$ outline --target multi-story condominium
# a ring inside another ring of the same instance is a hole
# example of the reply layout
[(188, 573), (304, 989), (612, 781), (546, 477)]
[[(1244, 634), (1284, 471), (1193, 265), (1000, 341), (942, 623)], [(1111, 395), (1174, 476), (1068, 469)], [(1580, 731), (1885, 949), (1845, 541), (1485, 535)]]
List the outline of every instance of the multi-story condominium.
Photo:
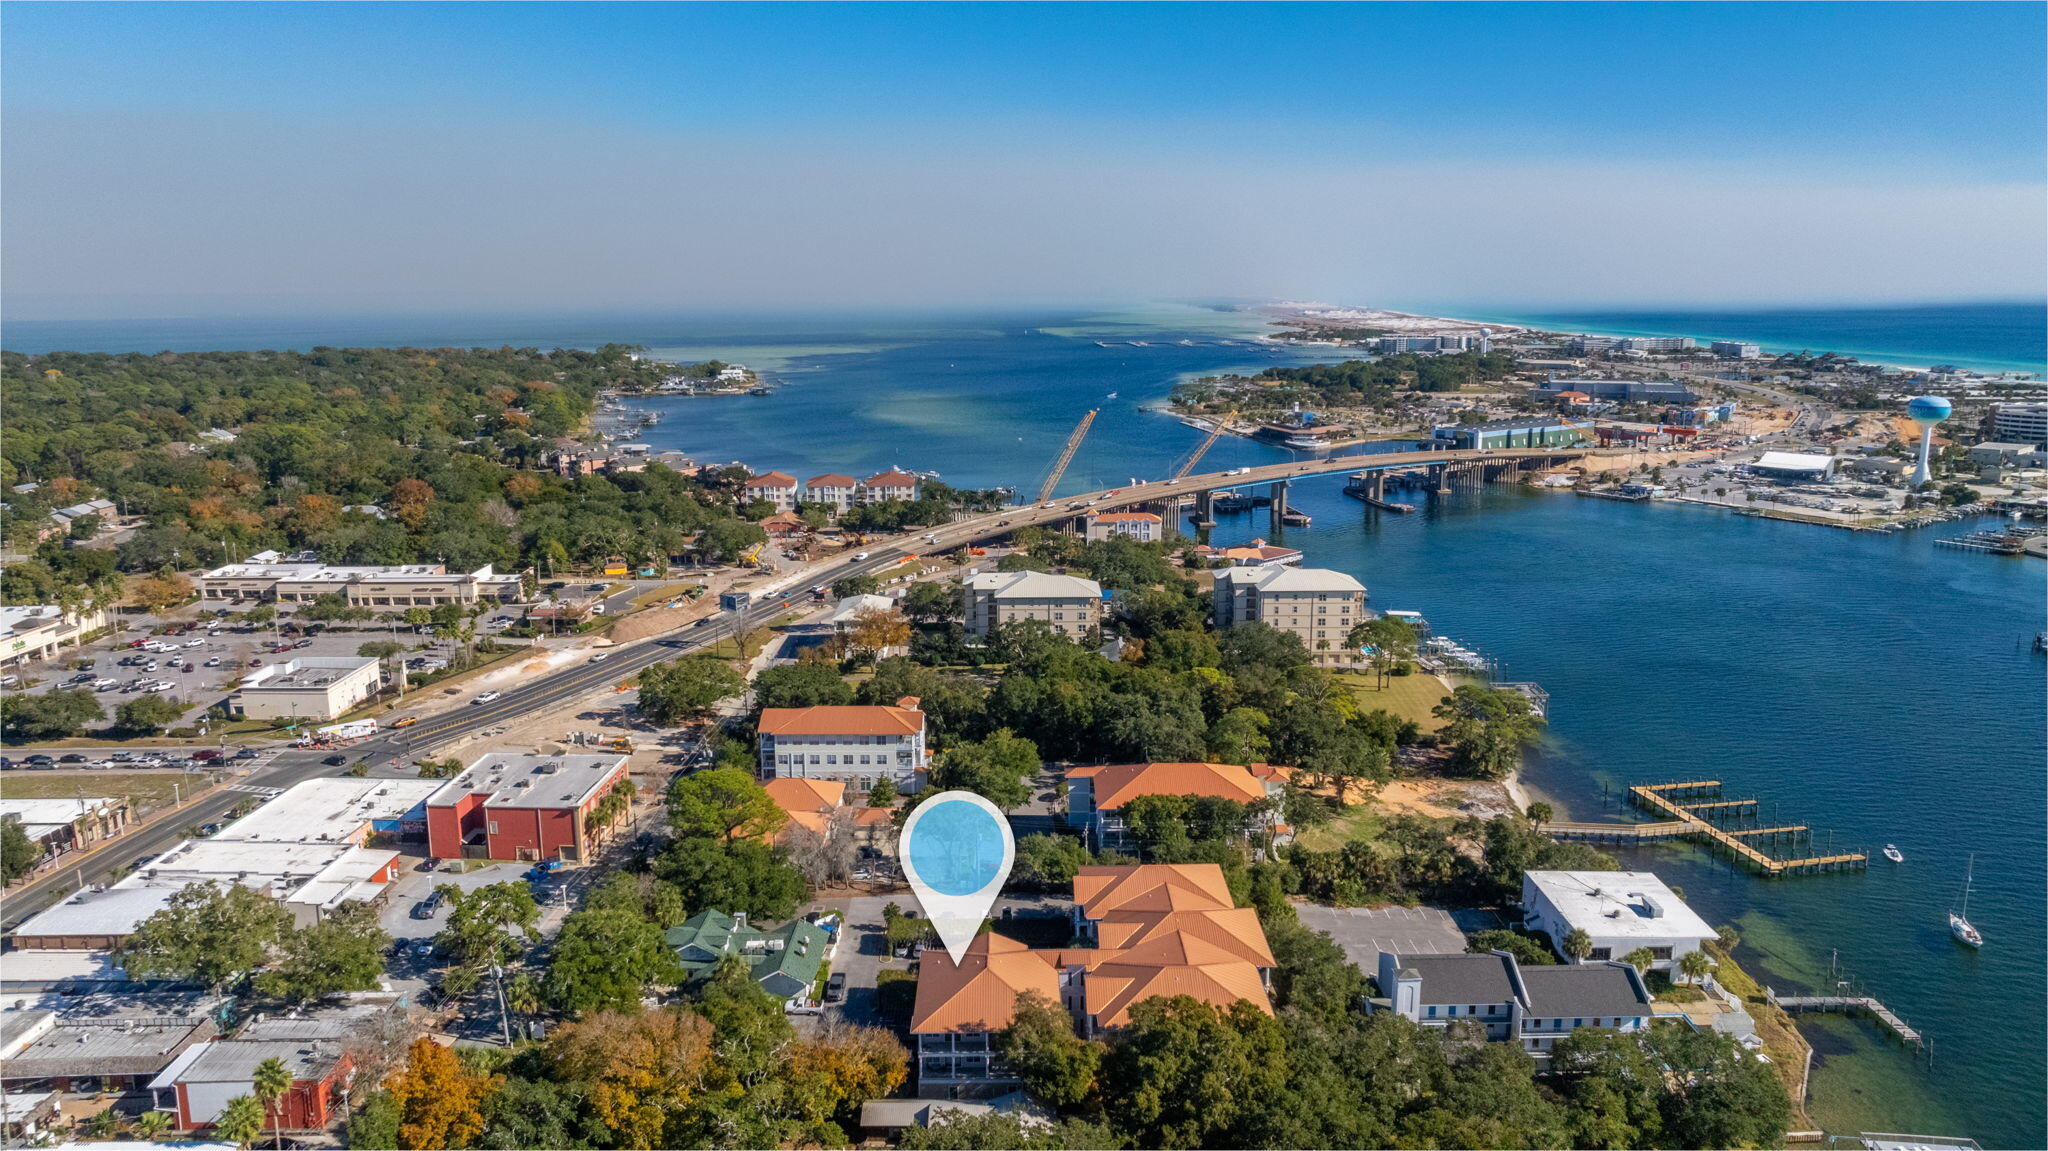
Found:
[(856, 495), (859, 503), (873, 503), (888, 500), (913, 501), (918, 498), (919, 481), (916, 476), (896, 470), (891, 470), (870, 477), (860, 482)]
[(386, 612), (451, 603), (515, 602), (521, 598), (524, 580), (516, 573), (497, 574), (490, 564), (472, 572), (449, 573), (442, 564), (379, 566), (340, 566), (286, 559), (275, 551), (265, 551), (242, 563), (230, 564), (201, 573), (194, 581), (205, 606), (215, 607), (225, 603), (274, 600), (283, 603), (307, 603), (323, 595), (342, 594), (351, 605)]
[(1581, 335), (1573, 338), (1570, 342), (1570, 351), (1575, 354), (1582, 355), (1607, 351), (1615, 349), (1619, 341), (1612, 337)]
[(1093, 514), (1088, 517), (1086, 523), (1085, 538), (1091, 541), (1107, 540), (1115, 536), (1124, 536), (1143, 542), (1155, 542), (1162, 538), (1164, 529), (1162, 517), (1154, 513), (1133, 511), (1113, 511)]
[(2024, 443), (2039, 446), (2048, 446), (2048, 402), (2001, 402), (1990, 405), (1990, 424), (1992, 437), (1997, 440)]
[(1608, 379), (1571, 379), (1551, 378), (1540, 384), (1532, 391), (1532, 395), (1542, 398), (1557, 398), (1564, 392), (1578, 392), (1591, 399), (1633, 403), (1638, 402), (1689, 404), (1697, 402), (1701, 396), (1684, 385), (1675, 382)]
[(991, 572), (970, 577), (964, 585), (966, 631), (977, 636), (988, 636), (1003, 624), (1021, 619), (1041, 619), (1062, 635), (1077, 639), (1099, 624), (1101, 611), (1101, 586), (1095, 581), (1072, 576), (1027, 572)]
[(1692, 350), (1698, 346), (1694, 339), (1687, 337), (1632, 337), (1620, 340), (1617, 344), (1618, 350), (1642, 352), (1662, 352)]
[(927, 765), (925, 718), (916, 697), (905, 696), (894, 705), (764, 708), (758, 726), (761, 779), (798, 778), (839, 781), (868, 790), (878, 778), (891, 778), (905, 792), (919, 789)]
[(785, 511), (793, 509), (798, 500), (799, 486), (796, 478), (780, 471), (771, 471), (748, 480), (743, 489), (744, 494), (748, 500), (765, 500), (774, 505), (777, 511)]
[[(1149, 795), (1208, 796), (1248, 804), (1281, 794), (1288, 769), (1262, 764), (1247, 767), (1234, 764), (1190, 762), (1162, 763), (1082, 766), (1068, 770), (1068, 824), (1084, 830), (1095, 850), (1119, 850), (1128, 846), (1124, 808), (1138, 797)], [(1267, 818), (1267, 827), (1277, 826), (1277, 815)]]
[(1481, 1025), (1489, 1041), (1517, 1042), (1538, 1062), (1547, 1061), (1555, 1041), (1581, 1027), (1602, 1027), (1631, 1033), (1647, 1029), (1652, 1013), (1651, 996), (1635, 968), (1619, 961), (1570, 966), (1520, 966), (1510, 953), (1497, 950), (1485, 955), (1402, 955), (1380, 952), (1377, 982), (1383, 997), (1369, 1000), (1369, 1010), (1396, 1013), (1424, 1026), (1443, 1028), (1460, 1021)]
[(1213, 597), (1214, 616), (1218, 629), (1258, 622), (1298, 635), (1309, 652), (1318, 658), (1337, 658), (1349, 650), (1346, 640), (1352, 627), (1365, 619), (1366, 588), (1350, 575), (1326, 569), (1278, 567), (1225, 569), (1216, 573)]
[(1621, 958), (1647, 947), (1652, 961), (1645, 970), (1663, 970), (1676, 974), (1679, 960), (1718, 934), (1653, 873), (1628, 871), (1563, 871), (1533, 870), (1525, 872), (1522, 901), (1525, 928), (1549, 936), (1561, 954), (1564, 940), (1574, 929), (1585, 931), (1592, 944), (1589, 963)]
[(854, 477), (835, 473), (830, 473), (812, 477), (804, 482), (803, 502), (828, 506), (835, 516), (845, 512), (855, 504), (859, 483)]
[(17, 606), (0, 606), (0, 664), (23, 665), (49, 657), (65, 647), (78, 647), (90, 636), (108, 626), (108, 617), (105, 609), (83, 608), (69, 612), (59, 605), (21, 605)]
[(1270, 972), (1277, 965), (1254, 910), (1235, 907), (1220, 867), (1214, 864), (1081, 867), (1074, 880), (1073, 931), (1096, 946), (1040, 950), (991, 931), (975, 938), (958, 963), (940, 949), (923, 954), (911, 1024), (921, 1098), (985, 1097), (1020, 1085), (996, 1049), (995, 1036), (1011, 1024), (1019, 995), (1029, 994), (1066, 1007), (1083, 1037), (1128, 1026), (1132, 1006), (1149, 998), (1182, 995), (1225, 1009), (1243, 1000), (1270, 1014)]
[(1710, 350), (1715, 356), (1725, 359), (1755, 359), (1761, 357), (1762, 351), (1759, 344), (1740, 341), (1719, 340), (1711, 343)]

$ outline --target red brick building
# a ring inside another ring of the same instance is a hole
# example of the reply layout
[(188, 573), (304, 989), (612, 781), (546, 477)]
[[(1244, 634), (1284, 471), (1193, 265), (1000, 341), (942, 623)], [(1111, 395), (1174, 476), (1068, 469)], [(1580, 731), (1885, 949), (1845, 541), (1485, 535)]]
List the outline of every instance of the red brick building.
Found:
[(150, 1084), (162, 1108), (171, 1112), (179, 1132), (211, 1127), (232, 1098), (254, 1094), (254, 1077), (257, 1066), (269, 1058), (279, 1059), (293, 1076), (293, 1082), (275, 1103), (266, 1130), (272, 1125), (282, 1131), (315, 1131), (324, 1129), (343, 1116), (343, 1093), (353, 1063), (341, 1043), (328, 1040), (234, 1040), (216, 1040), (190, 1048), (181, 1059)]
[(598, 805), (627, 778), (625, 755), (548, 755), (526, 752), (488, 752), (442, 786), (426, 802), (429, 854), (441, 859), (472, 858), (507, 860), (586, 860), (605, 829), (591, 815)]

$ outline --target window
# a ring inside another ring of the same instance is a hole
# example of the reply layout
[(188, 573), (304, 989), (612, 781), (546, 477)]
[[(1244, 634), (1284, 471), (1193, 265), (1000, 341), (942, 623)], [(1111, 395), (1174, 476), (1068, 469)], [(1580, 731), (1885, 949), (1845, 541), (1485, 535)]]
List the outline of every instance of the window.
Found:
[(1670, 946), (1656, 947), (1651, 948), (1652, 955), (1654, 960), (1668, 960), (1672, 958), (1673, 950)]
[(1598, 947), (1591, 950), (1588, 957), (1589, 961), (1599, 962), (1611, 959), (1611, 948), (1602, 947)]
[(1454, 1018), (1457, 1016), (1458, 1008), (1456, 1005), (1452, 1005), (1447, 1008), (1447, 1016)]
[(1562, 1018), (1555, 1018), (1551, 1020), (1551, 1030), (1557, 1030), (1562, 1029)]
[(1434, 1019), (1438, 1013), (1438, 1008), (1433, 1005), (1427, 1008), (1427, 1016)]
[(1575, 1018), (1573, 1021), (1573, 1028), (1575, 1029), (1580, 1027), (1584, 1024), (1584, 1020), (1580, 1018)]

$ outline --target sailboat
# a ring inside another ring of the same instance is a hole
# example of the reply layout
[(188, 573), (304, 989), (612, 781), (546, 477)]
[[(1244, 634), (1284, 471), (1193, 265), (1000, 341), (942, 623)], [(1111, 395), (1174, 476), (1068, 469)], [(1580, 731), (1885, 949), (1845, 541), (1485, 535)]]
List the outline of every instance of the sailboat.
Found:
[(1960, 910), (1951, 910), (1948, 917), (1951, 933), (1959, 941), (1972, 947), (1980, 947), (1984, 944), (1982, 934), (1967, 920), (1967, 906), (1972, 884), (1974, 865), (1974, 852), (1969, 859), (1963, 896)]

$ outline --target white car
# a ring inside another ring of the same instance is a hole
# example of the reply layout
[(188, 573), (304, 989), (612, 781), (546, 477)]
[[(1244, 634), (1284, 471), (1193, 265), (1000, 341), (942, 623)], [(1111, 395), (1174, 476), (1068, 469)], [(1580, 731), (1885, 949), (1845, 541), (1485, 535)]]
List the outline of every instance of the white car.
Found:
[(600, 652), (591, 656), (589, 662), (594, 663), (601, 662), (609, 658), (610, 653)]
[(471, 701), (472, 705), (479, 705), (489, 703), (501, 698), (502, 693), (495, 691), (487, 691), (477, 696)]
[(195, 638), (185, 642), (183, 646), (188, 649), (202, 647), (206, 644), (204, 639)]
[(863, 551), (856, 554), (852, 557), (854, 561), (865, 561), (871, 557), (871, 552)]
[(160, 680), (154, 682), (147, 686), (146, 691), (153, 693), (159, 693), (173, 690), (177, 686), (174, 682)]
[(161, 767), (166, 765), (167, 760), (161, 756), (152, 755), (143, 757), (139, 762), (142, 766), (149, 767)]
[(118, 681), (112, 678), (103, 677), (92, 680), (92, 686), (95, 691), (103, 691), (118, 686)]

